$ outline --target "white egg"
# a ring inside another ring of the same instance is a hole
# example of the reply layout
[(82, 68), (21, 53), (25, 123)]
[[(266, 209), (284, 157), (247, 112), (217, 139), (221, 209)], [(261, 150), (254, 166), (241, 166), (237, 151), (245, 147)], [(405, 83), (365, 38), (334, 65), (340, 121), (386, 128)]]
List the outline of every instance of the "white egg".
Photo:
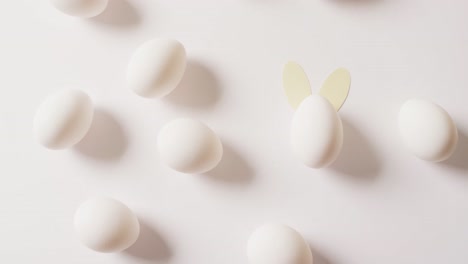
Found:
[(119, 201), (109, 198), (100, 197), (90, 199), (83, 203), (78, 209), (75, 214), (74, 221), (75, 232), (79, 239), (86, 247), (99, 252), (116, 252), (125, 250), (135, 243), (139, 235), (140, 229), (139, 221), (132, 211), (125, 205)]
[(127, 71), (127, 81), (129, 88), (139, 95), (145, 97), (151, 98), (162, 97), (168, 94), (175, 89), (180, 82), (185, 72), (187, 61), (184, 46), (176, 40), (170, 39), (153, 39), (145, 43), (136, 50), (130, 61)]
[(214, 168), (220, 161), (222, 157), (223, 151), (222, 143), (216, 134), (208, 127), (200, 121), (189, 119), (177, 119), (165, 125), (161, 130), (158, 137), (158, 147), (161, 160), (174, 170), (184, 173), (197, 174), (206, 172)]
[(64, 13), (68, 15), (83, 18), (90, 18), (98, 15), (102, 13), (106, 8), (108, 4), (108, 0), (50, 0), (53, 5), (59, 10)]
[(257, 229), (250, 237), (247, 246), (247, 255), (250, 264), (313, 264), (313, 257), (310, 248), (301, 235), (295, 230), (288, 226), (280, 224), (267, 224)]
[(330, 165), (338, 156), (341, 150), (343, 141), (343, 129), (341, 120), (336, 111), (326, 98), (319, 95), (311, 95), (303, 100), (297, 109), (292, 120), (291, 131), (291, 143), (293, 153), (306, 165), (313, 168), (320, 168)]
[(63, 90), (53, 94), (46, 98), (44, 102), (39, 107), (36, 113), (34, 121), (34, 134), (37, 141), (44, 146), (51, 149), (62, 149), (70, 147), (78, 143), (87, 133), (91, 125), (94, 113), (94, 109), (92, 101), (88, 95), (81, 91), (77, 90)]
[(412, 99), (403, 104), (400, 110), (399, 117), (399, 124), (400, 134), (404, 143), (408, 149), (418, 157), (424, 160), (436, 162), (442, 161), (448, 159), (455, 151), (458, 140), (458, 134), (456, 126), (449, 114), (443, 108), (436, 104), (429, 101), (418, 99)]

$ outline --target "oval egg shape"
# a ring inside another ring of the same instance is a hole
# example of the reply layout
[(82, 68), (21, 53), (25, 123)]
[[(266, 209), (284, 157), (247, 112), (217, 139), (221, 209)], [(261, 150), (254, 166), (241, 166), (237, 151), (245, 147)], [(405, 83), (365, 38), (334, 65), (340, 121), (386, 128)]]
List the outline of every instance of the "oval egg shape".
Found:
[(336, 111), (326, 98), (319, 95), (311, 95), (302, 101), (295, 113), (292, 122), (290, 135), (292, 148), (293, 153), (306, 165), (313, 168), (321, 168), (330, 165), (337, 157), (341, 150), (343, 142), (343, 129), (341, 120)]
[(144, 97), (151, 98), (163, 97), (175, 89), (180, 82), (184, 74), (186, 67), (186, 52), (184, 46), (176, 40), (170, 39), (154, 39), (146, 42), (136, 50), (130, 61), (127, 71), (127, 83), (130, 89), (139, 95)]
[(248, 262), (251, 264), (313, 264), (313, 258), (312, 253), (308, 245), (300, 234), (292, 228), (288, 226), (280, 224), (266, 224), (255, 230), (248, 240), (247, 251)]
[(89, 18), (94, 17), (102, 13), (106, 9), (109, 0), (50, 0), (53, 6), (60, 11), (68, 15), (76, 17), (85, 18)]
[(34, 119), (34, 134), (37, 141), (44, 146), (50, 149), (62, 149), (71, 147), (81, 141), (87, 133), (92, 123), (94, 112), (93, 104), (91, 98), (84, 92), (77, 90), (64, 90), (55, 93), (46, 98), (44, 102), (39, 106)]
[(91, 249), (96, 251), (105, 253), (122, 251), (128, 248), (135, 243), (139, 236), (140, 230), (140, 225), (137, 217), (126, 205), (114, 199), (105, 197), (97, 197), (85, 201), (77, 210), (74, 217), (74, 222), (75, 232), (82, 244)]
[(196, 120), (182, 118), (174, 120), (165, 125), (161, 130), (158, 136), (158, 149), (161, 160), (167, 164), (171, 168), (182, 173), (197, 174), (206, 172), (217, 166), (221, 159), (223, 154), (223, 146), (218, 136), (211, 129), (201, 122)]
[(399, 123), (400, 135), (407, 148), (414, 154), (421, 159), (434, 162), (439, 162), (448, 159), (455, 151), (458, 140), (458, 134), (456, 126), (449, 114), (440, 106), (430, 101), (419, 99), (412, 99), (404, 103), (400, 110), (399, 117)]

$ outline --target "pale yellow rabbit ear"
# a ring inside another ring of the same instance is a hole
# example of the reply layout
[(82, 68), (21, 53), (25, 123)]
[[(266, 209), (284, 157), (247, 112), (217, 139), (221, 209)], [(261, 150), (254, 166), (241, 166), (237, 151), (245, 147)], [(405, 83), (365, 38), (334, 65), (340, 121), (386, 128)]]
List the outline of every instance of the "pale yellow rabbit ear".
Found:
[(338, 112), (339, 110), (347, 99), (350, 88), (351, 82), (351, 78), (350, 74), (348, 70), (344, 68), (339, 68), (330, 74), (326, 80), (325, 80), (319, 93), (322, 96), (328, 99), (329, 101)]
[(311, 95), (311, 89), (309, 81), (307, 76), (302, 67), (298, 64), (294, 62), (289, 62), (284, 66), (283, 75), (283, 84), (286, 95), (289, 103), (295, 110), (303, 100), (307, 97)]

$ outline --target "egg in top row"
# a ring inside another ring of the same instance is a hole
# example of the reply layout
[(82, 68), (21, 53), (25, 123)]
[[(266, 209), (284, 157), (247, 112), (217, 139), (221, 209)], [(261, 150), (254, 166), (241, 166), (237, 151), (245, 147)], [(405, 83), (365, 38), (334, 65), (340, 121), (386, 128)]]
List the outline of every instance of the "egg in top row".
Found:
[(50, 0), (53, 6), (60, 11), (68, 15), (81, 18), (89, 18), (94, 17), (102, 13), (106, 8), (108, 4), (109, 0)]

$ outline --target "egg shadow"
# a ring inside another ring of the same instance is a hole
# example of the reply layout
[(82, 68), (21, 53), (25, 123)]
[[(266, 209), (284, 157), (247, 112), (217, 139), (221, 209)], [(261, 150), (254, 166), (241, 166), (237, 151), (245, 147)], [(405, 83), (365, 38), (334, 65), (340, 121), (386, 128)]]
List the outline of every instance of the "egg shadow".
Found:
[(85, 137), (73, 148), (79, 153), (90, 158), (102, 161), (114, 161), (119, 159), (126, 151), (128, 143), (125, 133), (121, 125), (113, 115), (105, 110), (97, 108), (95, 111), (92, 123), (90, 129)]
[(375, 178), (381, 170), (381, 162), (373, 146), (363, 134), (355, 127), (345, 120), (342, 120), (344, 137), (342, 150), (336, 161), (332, 164), (331, 169), (340, 173), (351, 176), (355, 179), (370, 180)]
[(135, 244), (123, 252), (125, 254), (137, 259), (159, 261), (166, 261), (170, 259), (172, 255), (171, 250), (166, 242), (156, 230), (145, 222), (140, 219), (140, 235)]
[(443, 166), (449, 167), (458, 170), (464, 171), (468, 171), (468, 136), (463, 131), (459, 131), (459, 138), (457, 147), (455, 151), (451, 157), (447, 160), (441, 163), (439, 163)]
[(237, 184), (246, 184), (250, 183), (253, 179), (254, 175), (254, 170), (246, 160), (232, 147), (224, 142), (223, 143), (223, 156), (219, 164), (212, 170), (203, 175), (214, 181)]
[(165, 98), (170, 103), (180, 107), (191, 108), (210, 108), (216, 104), (221, 94), (219, 81), (211, 69), (199, 61), (193, 60), (189, 60), (183, 77), (178, 87)]
[(326, 258), (319, 252), (315, 250), (312, 246), (309, 246), (310, 249), (312, 253), (313, 257), (313, 264), (334, 264), (331, 262)]
[(141, 17), (137, 10), (131, 3), (126, 0), (110, 0), (107, 7), (103, 13), (89, 20), (94, 23), (111, 27), (119, 28), (136, 26), (141, 23)]

